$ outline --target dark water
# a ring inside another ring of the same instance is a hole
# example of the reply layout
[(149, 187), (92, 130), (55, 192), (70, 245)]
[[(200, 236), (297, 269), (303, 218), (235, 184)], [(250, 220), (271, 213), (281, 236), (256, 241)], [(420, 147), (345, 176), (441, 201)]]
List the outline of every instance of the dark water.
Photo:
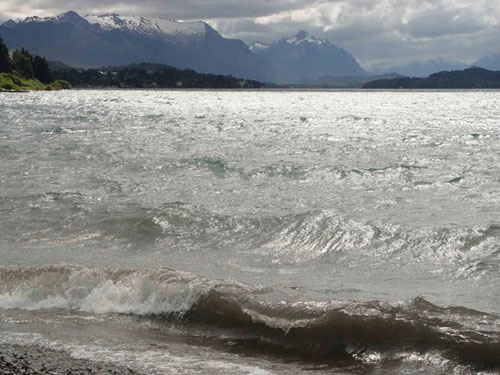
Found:
[(1, 343), (34, 344), (68, 352), (75, 357), (123, 364), (148, 374), (176, 373), (253, 374), (292, 373), (455, 374), (500, 373), (500, 94), (496, 92), (359, 92), (75, 91), (67, 93), (36, 93), (0, 96), (0, 339)]

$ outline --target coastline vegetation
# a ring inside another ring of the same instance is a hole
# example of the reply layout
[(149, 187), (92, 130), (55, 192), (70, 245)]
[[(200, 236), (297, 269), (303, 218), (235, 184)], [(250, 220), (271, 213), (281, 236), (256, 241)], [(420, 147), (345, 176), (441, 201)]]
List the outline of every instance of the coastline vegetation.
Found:
[(492, 71), (477, 67), (472, 67), (464, 70), (450, 71), (444, 71), (433, 74), (426, 78), (414, 78), (406, 77), (390, 79), (384, 79), (372, 81), (364, 84), (362, 88), (369, 89), (500, 89), (500, 71)]
[(17, 91), (40, 90), (52, 91), (57, 90), (70, 89), (71, 85), (67, 81), (61, 80), (54, 80), (50, 71), (48, 63), (45, 58), (35, 55), (31, 55), (28, 51), (23, 48), (20, 50), (16, 50), (11, 54), (0, 36), (0, 91)]
[(57, 62), (50, 62), (52, 69), (51, 73), (54, 78), (70, 82), (73, 87), (86, 88), (138, 88), (142, 89), (159, 88), (200, 89), (252, 89), (266, 87), (263, 83), (254, 80), (238, 78), (232, 76), (215, 74), (199, 73), (191, 69), (180, 69), (161, 64), (145, 63), (114, 67), (104, 67), (97, 69), (87, 69), (73, 68)]

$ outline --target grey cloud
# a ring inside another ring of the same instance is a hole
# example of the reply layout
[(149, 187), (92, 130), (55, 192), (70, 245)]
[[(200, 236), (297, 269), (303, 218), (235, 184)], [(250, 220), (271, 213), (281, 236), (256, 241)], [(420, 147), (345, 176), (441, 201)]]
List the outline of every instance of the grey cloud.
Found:
[(454, 9), (448, 10), (441, 6), (433, 9), (429, 9), (419, 14), (414, 18), (410, 20), (404, 29), (413, 36), (423, 38), (431, 38), (445, 35), (456, 34), (466, 34), (475, 32), (483, 29), (486, 25), (477, 17), (471, 17), (470, 12)]
[(162, 16), (179, 19), (195, 19), (228, 18), (257, 17), (285, 10), (301, 8), (311, 3), (305, 0), (265, 0), (243, 1), (221, 0), (134, 0), (112, 0), (103, 2), (102, 0), (87, 0), (83, 1), (77, 0), (3, 0), (10, 4), (9, 8), (13, 13), (17, 13), (21, 10), (29, 8), (39, 12), (63, 11), (71, 9), (84, 14), (89, 13), (116, 12), (122, 14), (133, 12), (139, 12), (145, 16)]

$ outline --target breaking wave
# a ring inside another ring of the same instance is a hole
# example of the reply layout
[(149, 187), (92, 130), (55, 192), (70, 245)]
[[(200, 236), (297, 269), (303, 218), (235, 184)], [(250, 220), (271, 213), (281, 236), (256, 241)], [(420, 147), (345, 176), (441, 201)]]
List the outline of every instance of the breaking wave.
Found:
[(200, 331), (214, 340), (229, 341), (237, 348), (299, 358), (306, 360), (322, 360), (345, 358), (370, 360), (375, 354), (395, 358), (409, 352), (422, 354), (435, 351), (448, 361), (476, 368), (500, 369), (500, 335), (498, 328), (500, 320), (498, 316), (460, 307), (439, 307), (419, 297), (411, 301), (395, 303), (376, 301), (370, 302), (336, 301), (319, 302), (305, 301), (287, 302), (270, 297), (274, 289), (210, 280), (168, 269), (146, 270), (121, 270), (81, 268), (63, 265), (37, 268), (0, 268), (0, 308), (29, 310), (64, 309), (81, 311), (98, 314), (111, 313), (131, 314), (180, 326), (187, 334)]
[[(211, 211), (199, 206), (174, 202), (151, 208), (135, 204), (126, 206), (119, 211), (100, 206), (89, 197), (78, 192), (51, 192), (27, 197), (5, 197), (3, 204), (10, 209), (23, 210), (31, 216), (26, 221), (22, 215), (10, 215), (5, 222), (5, 239), (12, 241), (30, 241), (35, 234), (41, 240), (59, 241), (60, 244), (77, 243), (87, 246), (85, 239), (92, 238), (95, 243), (107, 245), (111, 242), (145, 251), (154, 246), (162, 252), (187, 251), (194, 253), (208, 249), (263, 259), (274, 264), (299, 264), (318, 261), (334, 265), (371, 267), (390, 264), (402, 270), (413, 271), (416, 267), (432, 272), (443, 268), (446, 278), (472, 280), (497, 278), (500, 267), (500, 225), (493, 223), (475, 226), (398, 224), (380, 220), (364, 220), (360, 218), (350, 218), (332, 209), (312, 210), (301, 212), (254, 216), (246, 214), (232, 215)], [(19, 225), (31, 230), (19, 234)]]

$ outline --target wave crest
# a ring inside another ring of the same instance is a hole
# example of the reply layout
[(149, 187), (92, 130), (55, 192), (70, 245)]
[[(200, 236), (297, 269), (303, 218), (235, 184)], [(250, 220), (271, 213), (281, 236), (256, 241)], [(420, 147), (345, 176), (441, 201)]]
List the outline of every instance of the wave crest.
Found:
[(500, 360), (497, 354), (500, 349), (498, 326), (499, 317), (459, 307), (442, 308), (420, 298), (406, 303), (335, 301), (314, 302), (302, 301), (293, 302), (265, 300), (266, 295), (271, 289), (250, 287), (242, 284), (218, 282), (167, 269), (149, 270), (114, 270), (81, 268), (69, 266), (52, 266), (39, 268), (24, 269), (0, 268), (0, 309), (69, 309), (95, 313), (122, 313), (133, 314), (179, 325), (188, 332), (199, 330), (217, 340), (230, 339), (236, 346), (284, 355), (297, 355), (305, 359), (319, 359), (357, 356), (361, 358), (366, 353), (382, 353), (394, 356), (403, 349), (422, 353), (431, 350), (437, 350), (447, 357), (462, 363), (489, 368), (500, 368)]

